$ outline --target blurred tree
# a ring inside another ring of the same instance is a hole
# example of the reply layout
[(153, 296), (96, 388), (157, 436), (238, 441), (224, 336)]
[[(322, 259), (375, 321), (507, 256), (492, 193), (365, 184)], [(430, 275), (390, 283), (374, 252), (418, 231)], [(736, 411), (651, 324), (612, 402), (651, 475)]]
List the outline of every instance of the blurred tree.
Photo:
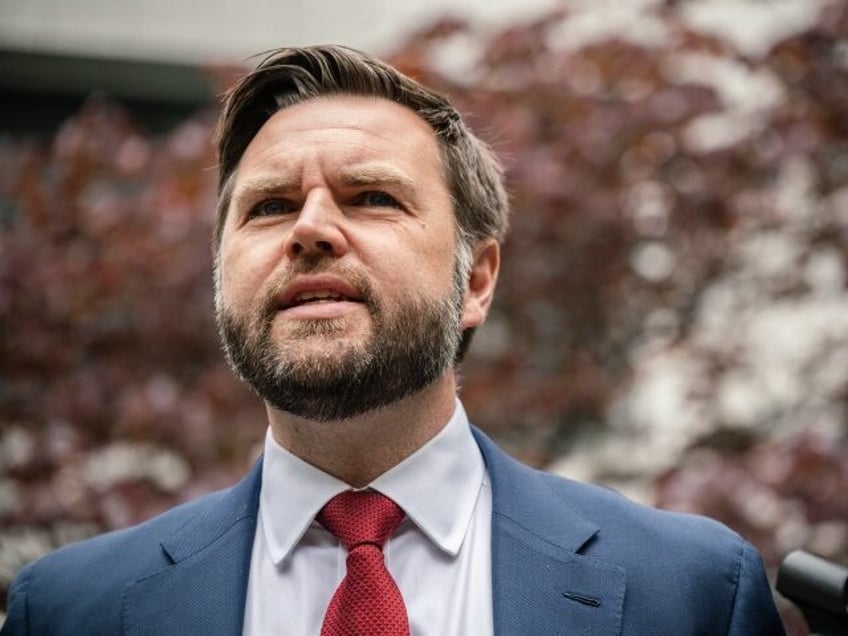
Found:
[[(722, 37), (702, 3), (577, 4), (495, 34), (450, 18), (417, 33), (391, 57), (399, 67), (448, 93), (506, 161), (515, 210), (495, 308), (465, 363), (462, 396), (475, 420), (526, 461), (582, 479), (606, 482), (650, 503), (709, 514), (726, 522), (757, 544), (772, 568), (787, 551), (803, 546), (848, 563), (848, 428), (845, 417), (848, 376), (848, 298), (844, 274), (848, 245), (848, 8), (844, 3), (780, 1), (782, 23), (739, 0), (751, 25), (747, 38)], [(235, 479), (250, 462), (265, 425), (260, 406), (225, 368), (214, 337), (208, 244), (214, 206), (214, 161), (208, 141), (214, 112), (201, 113), (161, 139), (142, 135), (118, 104), (96, 96), (46, 145), (9, 136), (0, 140), (0, 500), (0, 583), (6, 584), (22, 562), (61, 542), (142, 519), (166, 506)], [(791, 633), (805, 630), (797, 615), (786, 612)], [(778, 25), (753, 38), (756, 25)]]
[[(848, 10), (843, 2), (714, 3), (713, 9), (754, 23), (720, 30), (706, 3), (656, 2), (567, 8), (493, 36), (482, 35), (473, 25), (450, 19), (420, 33), (395, 58), (400, 65), (447, 90), (485, 131), (508, 165), (515, 210), (495, 309), (465, 367), (463, 398), (475, 419), (526, 459), (572, 477), (609, 483), (637, 498), (669, 508), (704, 513), (724, 521), (758, 545), (772, 569), (788, 551), (802, 546), (848, 564), (848, 426), (845, 415), (848, 380), (848, 295), (845, 283), (848, 212)], [(799, 615), (784, 607), (790, 633), (805, 633)]]
[(231, 375), (219, 353), (215, 337), (211, 289), (210, 237), (214, 206), (215, 162), (209, 139), (215, 112), (201, 113), (159, 140), (143, 136), (119, 104), (94, 95), (75, 116), (67, 121), (49, 145), (7, 137), (0, 140), (0, 348), (0, 544), (0, 578), (4, 587), (23, 562), (68, 540), (137, 522), (183, 499), (231, 482), (249, 463), (264, 429), (263, 410)]

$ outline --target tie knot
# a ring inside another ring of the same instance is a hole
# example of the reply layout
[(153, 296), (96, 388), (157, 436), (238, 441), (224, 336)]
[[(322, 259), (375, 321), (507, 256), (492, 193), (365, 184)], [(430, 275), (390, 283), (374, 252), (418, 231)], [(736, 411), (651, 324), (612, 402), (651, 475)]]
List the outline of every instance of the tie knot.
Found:
[(325, 505), (316, 517), (320, 524), (340, 540), (348, 550), (365, 543), (375, 544), (381, 548), (404, 517), (404, 512), (397, 504), (387, 497), (375, 491), (346, 491), (336, 496)]

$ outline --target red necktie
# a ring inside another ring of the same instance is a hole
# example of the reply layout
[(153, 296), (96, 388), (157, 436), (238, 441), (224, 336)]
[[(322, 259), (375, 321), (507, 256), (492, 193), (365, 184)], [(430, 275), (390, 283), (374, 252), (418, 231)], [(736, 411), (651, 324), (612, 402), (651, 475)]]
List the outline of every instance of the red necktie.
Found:
[(338, 538), (347, 549), (347, 573), (332, 597), (323, 622), (321, 636), (408, 636), (409, 630), (406, 608), (397, 585), (386, 568), (382, 548), (404, 517), (402, 509), (390, 499), (375, 491), (347, 491), (331, 499), (316, 517), (319, 523)]

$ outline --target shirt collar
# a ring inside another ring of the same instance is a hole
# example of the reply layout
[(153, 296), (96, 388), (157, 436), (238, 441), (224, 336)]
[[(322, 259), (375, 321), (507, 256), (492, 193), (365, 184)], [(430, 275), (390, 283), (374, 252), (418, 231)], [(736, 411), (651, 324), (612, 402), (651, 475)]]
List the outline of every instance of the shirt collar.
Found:
[[(441, 549), (451, 555), (458, 553), (472, 518), (478, 495), (485, 476), (485, 465), (479, 449), (472, 436), (466, 414), (458, 399), (453, 415), (440, 432), (409, 457), (373, 481), (369, 486), (389, 497), (401, 507), (412, 522)], [(284, 560), (300, 540), (324, 504), (334, 496), (350, 488), (347, 484), (303, 461), (275, 442), (269, 428), (266, 437), (259, 513), (272, 560), (276, 565)]]

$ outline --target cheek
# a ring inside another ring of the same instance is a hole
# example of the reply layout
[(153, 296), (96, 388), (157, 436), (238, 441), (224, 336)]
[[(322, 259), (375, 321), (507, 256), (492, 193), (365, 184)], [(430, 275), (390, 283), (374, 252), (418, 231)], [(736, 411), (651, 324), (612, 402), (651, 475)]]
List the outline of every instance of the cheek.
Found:
[(442, 289), (446, 286), (453, 286), (454, 273), (457, 255), (455, 241), (453, 234), (453, 227), (445, 229), (439, 233), (439, 238), (429, 243), (424, 259), (435, 283)]
[(253, 302), (262, 291), (263, 285), (273, 271), (277, 261), (272, 258), (269, 250), (263, 250), (261, 244), (252, 244), (248, 250), (245, 246), (230, 246), (222, 247), (220, 262), (220, 286), (221, 300), (226, 307), (235, 304), (243, 304)]
[(412, 297), (425, 298), (441, 298), (452, 285), (455, 257), (452, 240), (426, 240), (421, 237), (400, 236), (390, 241), (370, 244), (367, 248), (361, 243), (359, 252), (367, 268), (371, 273), (375, 282), (382, 291), (400, 299)]

